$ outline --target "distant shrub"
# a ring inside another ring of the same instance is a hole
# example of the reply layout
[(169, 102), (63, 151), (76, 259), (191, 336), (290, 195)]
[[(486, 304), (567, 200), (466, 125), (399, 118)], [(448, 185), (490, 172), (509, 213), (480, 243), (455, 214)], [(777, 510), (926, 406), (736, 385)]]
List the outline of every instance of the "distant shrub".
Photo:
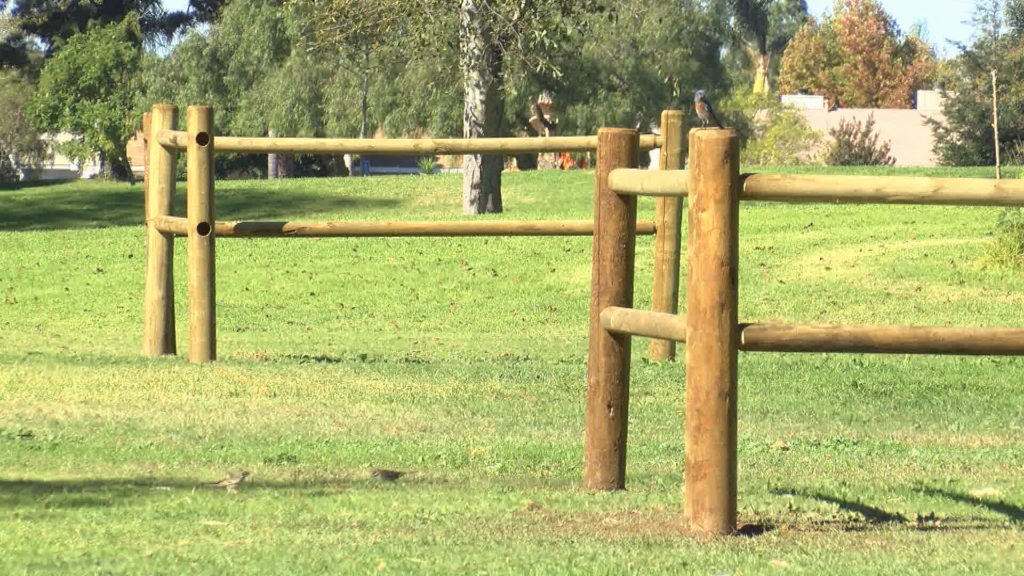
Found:
[(7, 154), (2, 150), (0, 150), (0, 184), (8, 184), (18, 182), (20, 179), (20, 175), (10, 160)]
[(723, 102), (719, 113), (724, 124), (737, 130), (742, 143), (741, 159), (743, 163), (757, 165), (787, 165), (814, 163), (813, 152), (820, 144), (822, 134), (811, 128), (806, 119), (797, 109), (782, 105), (776, 97), (741, 92), (732, 94)]
[(983, 259), (985, 265), (996, 268), (1015, 269), (1019, 270), (1024, 269), (1024, 209), (1014, 208), (1004, 210), (1000, 213), (996, 227), (996, 232), (993, 243), (989, 247)]
[(813, 161), (812, 152), (820, 143), (821, 133), (811, 128), (804, 116), (797, 109), (781, 106), (776, 106), (758, 111), (753, 120), (754, 133), (743, 152), (743, 162), (756, 165), (787, 165), (806, 164)]
[(417, 165), (422, 175), (423, 174), (433, 174), (435, 170), (436, 164), (436, 156), (423, 156), (417, 160)]
[(1024, 141), (1016, 140), (1015, 141), (1002, 145), (1002, 164), (1006, 166), (1024, 166)]
[(866, 121), (862, 123), (856, 120), (841, 120), (838, 126), (829, 130), (829, 135), (834, 139), (826, 147), (821, 156), (822, 162), (827, 165), (836, 166), (847, 166), (870, 165), (887, 166), (895, 164), (895, 159), (890, 155), (890, 142), (878, 143), (879, 136), (874, 130), (874, 119), (872, 114)]

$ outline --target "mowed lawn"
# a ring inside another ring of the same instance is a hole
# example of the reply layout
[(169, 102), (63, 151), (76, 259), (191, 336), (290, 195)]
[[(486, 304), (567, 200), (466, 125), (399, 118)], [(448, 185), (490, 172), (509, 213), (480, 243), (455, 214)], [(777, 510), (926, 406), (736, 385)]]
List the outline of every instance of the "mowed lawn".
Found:
[[(219, 362), (206, 365), (187, 364), (184, 241), (176, 243), (179, 357), (147, 358), (140, 356), (144, 247), (141, 186), (86, 182), (0, 191), (0, 574), (361, 574), (365, 573), (514, 574), (847, 574), (1024, 573), (1024, 358), (740, 353), (739, 504), (741, 522), (766, 526), (761, 535), (703, 539), (688, 535), (681, 524), (684, 367), (648, 361), (646, 339), (634, 339), (627, 492), (593, 494), (580, 489), (591, 245), (589, 238), (354, 239), (221, 239), (216, 246)], [(741, 214), (741, 321), (1024, 327), (1024, 274), (981, 267), (998, 212), (997, 208), (744, 203)], [(217, 183), (219, 219), (390, 220), (459, 219), (459, 175)], [(505, 174), (505, 214), (488, 218), (531, 219), (590, 218), (593, 172)], [(636, 307), (649, 308), (653, 241), (638, 240)], [(204, 484), (243, 469), (251, 480), (234, 494)], [(368, 475), (376, 467), (407, 472), (388, 484)], [(940, 175), (985, 175), (984, 171), (932, 171)], [(640, 218), (651, 218), (654, 202), (644, 200)]]

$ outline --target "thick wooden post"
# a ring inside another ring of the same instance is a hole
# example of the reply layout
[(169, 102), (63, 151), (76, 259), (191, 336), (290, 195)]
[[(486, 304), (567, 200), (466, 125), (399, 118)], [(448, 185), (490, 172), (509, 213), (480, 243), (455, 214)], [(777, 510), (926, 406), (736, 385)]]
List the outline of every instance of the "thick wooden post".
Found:
[(192, 106), (187, 109), (186, 124), (188, 138), (186, 150), (187, 160), (187, 209), (188, 231), (187, 239), (189, 302), (189, 361), (194, 362), (207, 362), (216, 360), (214, 243), (215, 239), (213, 157), (214, 144), (213, 125), (213, 109), (205, 106)]
[(171, 215), (174, 199), (177, 152), (161, 146), (153, 135), (161, 130), (177, 128), (177, 108), (166, 103), (153, 106), (150, 122), (150, 134), (146, 151), (147, 174), (144, 187), (146, 217), (147, 245), (144, 303), (144, 329), (142, 351), (144, 355), (155, 356), (176, 353), (175, 319), (173, 277), (173, 234), (163, 233), (156, 229), (153, 223), (154, 218)]
[(705, 534), (730, 534), (736, 530), (737, 490), (737, 356), (739, 333), (737, 316), (739, 177), (739, 143), (736, 131), (729, 129), (693, 129), (690, 133), (688, 232), (687, 324), (686, 330), (685, 514), (693, 531)]
[[(682, 197), (657, 197), (656, 202), (656, 212), (655, 219), (656, 227), (652, 305), (652, 311), (673, 314), (678, 312), (680, 268)], [(661, 116), (661, 131), (664, 141), (659, 157), (660, 170), (680, 170), (684, 169), (683, 144), (683, 112), (676, 110), (664, 110)], [(650, 355), (653, 360), (674, 360), (676, 351), (676, 342), (667, 340), (651, 339), (650, 344)]]
[(149, 144), (152, 139), (152, 112), (143, 112), (142, 123), (143, 159), (144, 174), (143, 172), (143, 192), (145, 213), (148, 219), (149, 209), (148, 205), (149, 195), (147, 191), (149, 180)]
[(595, 193), (592, 280), (584, 445), (584, 488), (591, 490), (613, 490), (625, 488), (625, 474), (629, 377), (631, 339), (628, 335), (612, 334), (601, 327), (599, 317), (602, 310), (609, 306), (631, 307), (633, 302), (636, 213), (636, 197), (614, 194), (608, 183), (608, 176), (612, 169), (638, 166), (639, 136), (636, 130), (601, 128), (598, 134), (596, 189)]

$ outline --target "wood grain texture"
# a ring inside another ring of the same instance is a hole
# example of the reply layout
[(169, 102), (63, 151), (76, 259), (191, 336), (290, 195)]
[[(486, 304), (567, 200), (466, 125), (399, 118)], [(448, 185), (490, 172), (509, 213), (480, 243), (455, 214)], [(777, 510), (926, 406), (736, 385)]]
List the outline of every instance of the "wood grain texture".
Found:
[[(655, 219), (658, 231), (655, 238), (653, 283), (652, 290), (652, 311), (674, 315), (678, 310), (680, 274), (682, 198), (678, 197), (659, 197), (656, 201)], [(661, 129), (664, 142), (659, 155), (659, 172), (676, 171), (680, 173), (684, 166), (683, 145), (684, 132), (683, 127), (684, 115), (682, 111), (665, 110), (661, 117)], [(676, 354), (676, 346), (673, 340), (651, 339), (649, 352), (651, 359), (658, 361), (673, 360)]]
[(189, 361), (195, 363), (208, 362), (216, 360), (215, 266), (214, 251), (215, 240), (213, 154), (213, 110), (208, 107), (191, 106), (185, 115), (188, 135), (187, 156), (187, 233), (189, 316)]
[[(380, 139), (235, 137), (223, 136), (217, 139), (216, 153), (296, 153), (319, 154), (363, 154), (367, 155), (384, 154), (425, 155), (474, 153), (485, 154), (503, 154), (595, 151), (598, 145), (598, 138), (594, 136), (576, 136), (533, 138), (426, 139)], [(156, 133), (157, 141), (167, 147), (183, 149), (187, 146), (187, 136), (185, 132), (164, 130)], [(640, 144), (641, 148), (647, 150), (661, 146), (663, 140), (660, 136), (643, 135)]]
[[(487, 236), (588, 236), (593, 234), (594, 222), (589, 221), (460, 221), (448, 222), (426, 221), (381, 221), (361, 222), (357, 221), (315, 222), (260, 221), (216, 222), (215, 229), (218, 238), (248, 238), (257, 237), (272, 238), (295, 237), (458, 237)], [(152, 221), (158, 230), (183, 236), (187, 235), (188, 224), (186, 219), (178, 217), (159, 217)], [(636, 224), (637, 235), (653, 235), (656, 229), (654, 221), (643, 221)]]
[(700, 534), (730, 534), (736, 530), (737, 460), (737, 354), (739, 339), (737, 320), (738, 288), (739, 138), (733, 129), (695, 129), (690, 132), (690, 197), (688, 209), (688, 243), (685, 421), (685, 515), (692, 529)]
[[(173, 207), (175, 187), (175, 168), (177, 160), (177, 152), (161, 146), (150, 137), (147, 148), (147, 175), (144, 187), (146, 218), (146, 266), (144, 296), (142, 353), (149, 356), (172, 355), (176, 353), (176, 343), (173, 274), (173, 257), (174, 233), (159, 230), (153, 221), (169, 216)], [(177, 123), (177, 110), (173, 105), (159, 104), (153, 107), (150, 119), (151, 131), (174, 128)]]
[(584, 487), (589, 490), (617, 490), (625, 488), (625, 476), (631, 337), (609, 333), (600, 326), (599, 314), (607, 306), (632, 307), (635, 251), (636, 198), (619, 196), (608, 186), (608, 175), (614, 168), (637, 166), (639, 147), (638, 133), (634, 130), (603, 128), (598, 133), (599, 143), (595, 195), (595, 224), (593, 250), (587, 383), (585, 405), (584, 462)]

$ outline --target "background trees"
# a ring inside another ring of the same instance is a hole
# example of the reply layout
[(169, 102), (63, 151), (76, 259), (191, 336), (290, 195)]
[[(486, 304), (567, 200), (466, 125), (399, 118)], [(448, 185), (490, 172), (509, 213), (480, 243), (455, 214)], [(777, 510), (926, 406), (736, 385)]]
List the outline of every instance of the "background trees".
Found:
[(17, 179), (10, 157), (14, 158), (18, 164), (29, 167), (41, 163), (48, 154), (33, 125), (28, 120), (25, 114), (26, 103), (35, 88), (30, 81), (17, 71), (0, 69), (0, 183), (13, 181)]
[(29, 117), (40, 131), (69, 132), (73, 140), (61, 145), (64, 155), (81, 162), (89, 161), (98, 153), (105, 173), (118, 168), (124, 176), (130, 178), (131, 170), (126, 155), (126, 143), (136, 130), (137, 124), (134, 119), (136, 75), (142, 55), (137, 42), (139, 31), (133, 18), (122, 22), (94, 28), (88, 32), (70, 37), (64, 44), (60, 52), (47, 63), (41, 74), (37, 91), (28, 104)]
[[(291, 136), (368, 136), (381, 129), (389, 135), (502, 136), (518, 132), (530, 115), (530, 106), (542, 90), (553, 93), (559, 134), (592, 133), (603, 124), (650, 128), (662, 108), (689, 108), (694, 90), (704, 88), (746, 134), (787, 136), (794, 117), (748, 94), (771, 93), (777, 67), (781, 92), (811, 90), (842, 106), (912, 106), (914, 90), (932, 85), (937, 64), (929, 46), (913, 34), (903, 35), (876, 0), (837, 0), (834, 11), (820, 21), (807, 20), (805, 0), (678, 0), (667, 4), (641, 0), (192, 0), (188, 12), (166, 12), (156, 0), (99, 0), (83, 3), (54, 0), (0, 0), (14, 11), (0, 23), (0, 66), (21, 66), (21, 80), (30, 82), (48, 67), (31, 117), (45, 130), (87, 130), (59, 119), (63, 113), (51, 100), (83, 106), (91, 101), (91, 132), (72, 145), (83, 155), (90, 146), (116, 165), (117, 121), (129, 127), (151, 103), (166, 99), (182, 106), (201, 102), (216, 106), (221, 133)], [(1024, 132), (1016, 128), (1024, 106), (1015, 105), (1024, 55), (1018, 33), (1024, 14), (1019, 1), (984, 0), (996, 7), (1004, 32), (968, 47), (941, 75), (950, 92), (949, 123), (940, 129), (940, 152), (945, 162), (985, 162), (994, 148), (988, 129), (987, 68), (995, 66), (1002, 80), (999, 97), (1005, 100), (1003, 142), (1015, 143)], [(463, 208), (472, 213), (500, 210), (500, 157), (468, 157)], [(115, 23), (122, 27), (121, 48), (108, 53), (85, 45), (101, 44), (99, 31)], [(802, 129), (786, 146), (752, 147), (747, 153), (763, 159), (814, 136)], [(59, 56), (71, 46), (75, 50), (64, 59), (87, 73), (74, 75)], [(222, 166), (262, 160), (217, 157)], [(110, 66), (86, 60), (115, 58), (119, 66)], [(142, 71), (124, 76), (124, 67)], [(162, 44), (172, 34), (177, 43)]]
[(733, 22), (730, 44), (733, 48), (731, 58), (746, 70), (751, 71), (753, 81), (751, 91), (755, 94), (766, 94), (770, 92), (771, 78), (778, 69), (778, 59), (793, 36), (808, 19), (806, 0), (727, 0)]
[(991, 72), (995, 70), (998, 78), (999, 134), (1003, 149), (1010, 153), (1011, 161), (1024, 162), (1024, 90), (1024, 1), (980, 0), (974, 22), (979, 35), (970, 46), (963, 46), (960, 55), (949, 62), (940, 76), (946, 98), (944, 107), (945, 123), (933, 123), (936, 139), (936, 152), (943, 163), (951, 165), (992, 165), (995, 158), (995, 142), (992, 127), (992, 87)]
[(881, 7), (876, 0), (837, 0), (833, 14), (819, 23), (812, 19), (797, 32), (783, 54), (779, 82), (781, 91), (791, 93), (803, 90), (826, 96), (832, 104), (847, 107), (911, 108), (916, 90), (930, 86), (936, 63), (930, 47), (919, 38), (902, 34), (891, 17)]

